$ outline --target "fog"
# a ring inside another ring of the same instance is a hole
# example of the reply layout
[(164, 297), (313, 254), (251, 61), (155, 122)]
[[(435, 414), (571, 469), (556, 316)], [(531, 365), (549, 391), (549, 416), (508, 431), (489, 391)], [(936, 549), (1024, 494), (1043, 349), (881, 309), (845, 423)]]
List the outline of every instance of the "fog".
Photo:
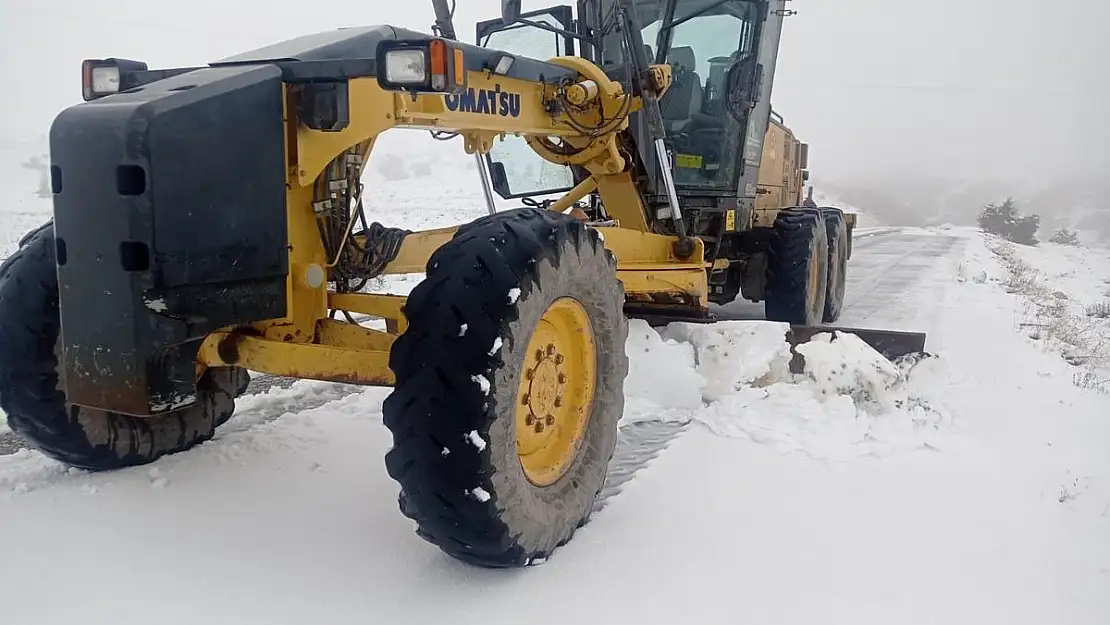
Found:
[[(1110, 117), (1101, 112), (1110, 91), (1110, 41), (1101, 33), (1110, 21), (1110, 4), (1083, 0), (1036, 2), (1029, 0), (794, 0), (789, 6), (800, 13), (787, 19), (774, 92), (774, 105), (798, 135), (811, 144), (813, 179), (845, 189), (878, 188), (893, 196), (904, 181), (941, 187), (953, 181), (991, 180), (999, 192), (1031, 193), (1064, 182), (1074, 188), (1100, 177), (1110, 163)], [(83, 58), (113, 56), (143, 59), (153, 67), (198, 64), (298, 34), (350, 25), (386, 23), (427, 31), (433, 20), (430, 1), (332, 0), (321, 4), (287, 0), (195, 0), (186, 3), (128, 0), (77, 3), (73, 0), (0, 0), (0, 57), (6, 61), (9, 91), (0, 101), (0, 144), (9, 152), (41, 140), (56, 112), (80, 99), (79, 64)], [(497, 0), (458, 0), (456, 23), (461, 38), (473, 40), (474, 20), (495, 17), (498, 11)], [(549, 5), (538, 0), (525, 0), (525, 11)]]

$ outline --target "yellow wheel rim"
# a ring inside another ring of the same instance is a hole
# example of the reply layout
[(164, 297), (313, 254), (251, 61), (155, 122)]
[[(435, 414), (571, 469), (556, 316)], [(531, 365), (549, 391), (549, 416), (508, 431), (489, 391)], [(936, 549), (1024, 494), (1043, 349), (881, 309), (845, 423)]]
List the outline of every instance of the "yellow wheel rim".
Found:
[(585, 433), (596, 387), (596, 350), (595, 339), (586, 310), (576, 300), (564, 297), (553, 302), (541, 318), (528, 344), (518, 389), (515, 427), (519, 458), (526, 477), (537, 486), (550, 486), (564, 475), (572, 464)]
[(821, 278), (821, 259), (819, 255), (820, 247), (814, 246), (815, 248), (811, 254), (809, 265), (809, 284), (808, 288), (809, 296), (809, 302), (815, 306), (819, 293), (819, 289)]

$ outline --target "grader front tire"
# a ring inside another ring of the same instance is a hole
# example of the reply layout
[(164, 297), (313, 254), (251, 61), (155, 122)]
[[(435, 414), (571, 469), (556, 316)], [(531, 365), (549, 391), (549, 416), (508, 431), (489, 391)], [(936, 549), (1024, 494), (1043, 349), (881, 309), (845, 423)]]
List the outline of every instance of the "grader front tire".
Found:
[(191, 407), (147, 419), (67, 405), (58, 374), (60, 318), (53, 224), (47, 224), (24, 237), (19, 250), (0, 265), (0, 405), (7, 414), (9, 426), (29, 444), (46, 455), (68, 465), (89, 470), (107, 470), (149, 463), (164, 455), (183, 451), (211, 438), (216, 428), (233, 415), (235, 398), (245, 389), (249, 378), (245, 370), (237, 368), (211, 368), (198, 381), (198, 401)]
[(390, 365), (396, 376), (395, 388), (383, 406), (385, 421), (395, 441), (385, 460), (390, 475), (401, 484), (401, 511), (416, 522), (418, 534), (454, 558), (485, 567), (519, 567), (544, 560), (588, 520), (614, 451), (628, 365), (624, 349), (627, 333), (623, 289), (615, 274), (615, 261), (594, 231), (575, 220), (545, 210), (523, 209), (491, 215), (465, 226), (429, 259), (426, 278), (409, 296), (404, 311), (410, 326), (391, 348)]

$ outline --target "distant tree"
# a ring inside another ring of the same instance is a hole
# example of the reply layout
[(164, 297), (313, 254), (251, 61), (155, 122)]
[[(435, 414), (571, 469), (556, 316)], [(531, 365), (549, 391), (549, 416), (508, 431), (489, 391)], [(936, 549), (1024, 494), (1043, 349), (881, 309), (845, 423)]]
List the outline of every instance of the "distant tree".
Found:
[(1001, 204), (989, 203), (984, 206), (978, 216), (978, 222), (981, 229), (987, 232), (1000, 235), (1009, 231), (1011, 225), (1015, 218), (1016, 212), (1012, 198), (1008, 198)]
[(1049, 240), (1052, 243), (1072, 246), (1076, 246), (1080, 245), (1077, 233), (1066, 228), (1060, 228), (1055, 231)]
[(985, 205), (978, 215), (978, 222), (981, 229), (986, 232), (995, 234), (1015, 243), (1030, 245), (1038, 245), (1036, 234), (1040, 226), (1040, 217), (1036, 215), (1022, 216), (1018, 210), (1012, 198), (1008, 198), (1000, 204), (990, 203)]
[(1037, 245), (1039, 241), (1036, 236), (1040, 226), (1040, 216), (1033, 214), (1018, 219), (1013, 225), (1012, 231), (1009, 239), (1016, 243), (1028, 245)]

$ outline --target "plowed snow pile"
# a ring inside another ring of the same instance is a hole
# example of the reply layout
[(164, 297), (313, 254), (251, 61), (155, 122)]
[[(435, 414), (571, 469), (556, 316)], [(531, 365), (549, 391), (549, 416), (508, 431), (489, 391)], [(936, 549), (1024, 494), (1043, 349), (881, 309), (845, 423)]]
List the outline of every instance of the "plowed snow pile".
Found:
[(711, 325), (673, 324), (658, 333), (641, 320), (632, 322), (628, 351), (631, 359), (626, 420), (667, 418), (697, 421), (719, 435), (753, 440), (786, 452), (798, 452), (817, 458), (834, 461), (925, 448), (936, 443), (945, 434), (948, 416), (920, 397), (909, 374), (929, 366), (928, 362), (908, 361), (895, 365), (852, 334), (820, 334), (796, 350), (805, 359), (802, 374), (790, 374), (791, 352), (785, 340), (787, 325), (760, 321), (728, 321)]

